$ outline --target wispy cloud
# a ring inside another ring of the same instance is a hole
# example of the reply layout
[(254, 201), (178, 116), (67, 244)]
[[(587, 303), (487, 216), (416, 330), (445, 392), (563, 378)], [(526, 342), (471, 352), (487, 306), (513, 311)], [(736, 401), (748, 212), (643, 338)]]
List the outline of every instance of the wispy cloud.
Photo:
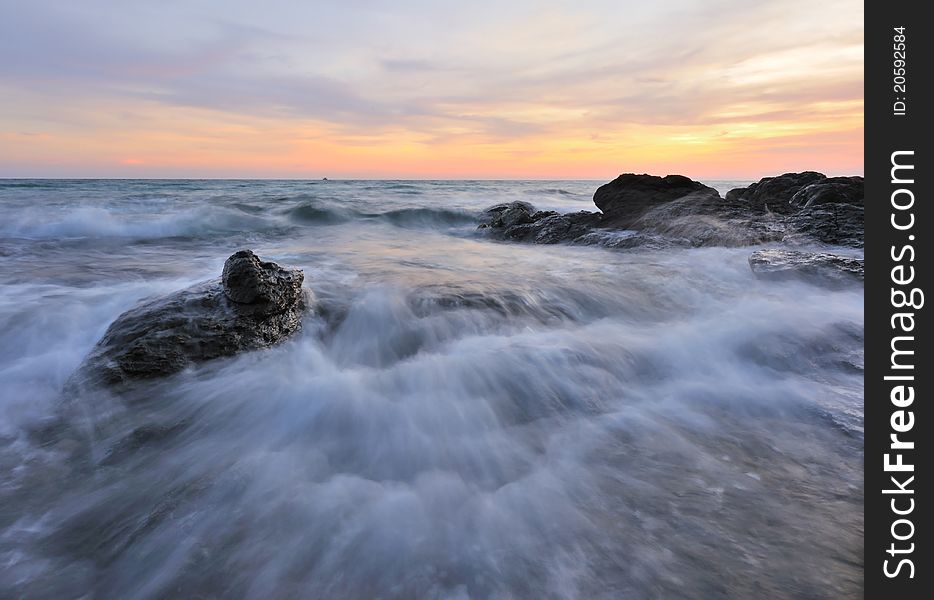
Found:
[[(851, 0), (751, 3), (739, 0), (647, 2), (477, 2), (461, 5), (414, 0), (395, 2), (183, 2), (35, 1), (29, 4), (0, 0), (0, 142), (0, 175), (121, 175), (238, 174), (262, 176), (337, 174), (383, 176), (607, 176), (622, 170), (673, 169), (685, 164), (704, 171), (693, 175), (748, 175), (803, 166), (833, 171), (861, 170), (862, 74), (862, 3)], [(18, 130), (44, 134), (30, 141), (10, 136)]]

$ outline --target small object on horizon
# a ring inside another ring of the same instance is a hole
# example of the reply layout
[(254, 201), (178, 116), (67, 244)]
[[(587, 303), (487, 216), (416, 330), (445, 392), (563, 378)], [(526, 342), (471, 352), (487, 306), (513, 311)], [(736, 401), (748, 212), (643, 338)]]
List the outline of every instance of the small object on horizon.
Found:
[(327, 177), (323, 177), (322, 180), (324, 181), (328, 181), (328, 178)]

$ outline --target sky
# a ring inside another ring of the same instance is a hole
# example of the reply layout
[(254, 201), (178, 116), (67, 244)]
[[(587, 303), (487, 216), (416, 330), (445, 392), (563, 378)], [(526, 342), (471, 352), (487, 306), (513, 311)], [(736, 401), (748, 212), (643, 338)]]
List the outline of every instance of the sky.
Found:
[(451, 2), (413, 0), (265, 1), (217, 0), (0, 0), (0, 177), (496, 178), (609, 179), (622, 172), (679, 173), (699, 179), (752, 179), (789, 171), (816, 170), (832, 175), (863, 173), (863, 2), (850, 0), (657, 0), (563, 1), (531, 0)]

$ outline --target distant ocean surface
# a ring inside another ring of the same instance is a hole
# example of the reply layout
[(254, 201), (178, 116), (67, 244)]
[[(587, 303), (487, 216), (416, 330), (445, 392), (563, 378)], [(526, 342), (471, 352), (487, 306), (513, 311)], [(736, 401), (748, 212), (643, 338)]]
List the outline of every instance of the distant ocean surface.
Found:
[[(861, 286), (830, 290), (802, 282), (758, 281), (746, 262), (754, 248), (634, 249), (513, 244), (491, 241), (475, 225), (480, 210), (502, 201), (525, 200), (544, 210), (591, 210), (596, 181), (404, 181), (0, 180), (0, 597), (47, 598), (844, 598), (862, 593), (862, 514), (863, 295)], [(87, 432), (93, 452), (85, 461), (33, 434), (60, 412), (63, 384), (115, 318), (141, 300), (219, 276), (225, 259), (240, 248), (305, 272), (305, 287), (345, 314), (336, 328), (311, 311), (296, 337), (272, 349), (216, 361), (142, 386), (139, 406), (100, 393), (70, 400), (76, 426)], [(181, 424), (178, 432), (112, 466), (98, 461), (118, 436), (99, 437), (94, 426), (101, 418), (119, 424), (123, 435), (150, 421)], [(712, 181), (721, 194), (748, 182)]]

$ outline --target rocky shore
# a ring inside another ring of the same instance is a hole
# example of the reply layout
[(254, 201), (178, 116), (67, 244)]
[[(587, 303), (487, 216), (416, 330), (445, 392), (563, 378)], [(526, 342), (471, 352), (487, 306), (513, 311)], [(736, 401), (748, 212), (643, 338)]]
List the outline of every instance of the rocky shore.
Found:
[[(545, 244), (568, 243), (618, 248), (782, 245), (753, 251), (748, 263), (757, 277), (768, 279), (802, 278), (832, 287), (863, 279), (863, 260), (827, 252), (804, 251), (801, 247), (817, 244), (861, 249), (863, 242), (863, 179), (859, 177), (827, 177), (814, 171), (767, 177), (749, 186), (731, 190), (723, 198), (715, 189), (681, 175), (624, 174), (595, 190), (593, 200), (599, 212), (560, 213), (536, 210), (532, 204), (519, 201), (492, 206), (481, 214), (479, 227), (495, 239)], [(301, 327), (301, 317), (310, 300), (310, 292), (302, 288), (304, 273), (261, 260), (251, 250), (242, 250), (227, 258), (221, 277), (144, 303), (118, 316), (70, 380), (68, 387), (117, 384), (169, 375), (197, 363), (271, 346), (288, 338)]]
[[(600, 212), (581, 211), (567, 214), (537, 210), (528, 202), (510, 202), (489, 207), (481, 216), (479, 226), (495, 239), (544, 244), (564, 243), (615, 248), (654, 247), (748, 246), (779, 243), (792, 248), (816, 244), (862, 249), (864, 222), (864, 186), (862, 177), (828, 177), (818, 172), (806, 171), (765, 178), (746, 187), (731, 190), (723, 197), (713, 188), (680, 175), (623, 174), (596, 190), (592, 199)], [(768, 276), (778, 273), (812, 275), (833, 271), (845, 279), (862, 277), (862, 261), (830, 254), (797, 251), (792, 255), (757, 255), (749, 261), (757, 274)]]

